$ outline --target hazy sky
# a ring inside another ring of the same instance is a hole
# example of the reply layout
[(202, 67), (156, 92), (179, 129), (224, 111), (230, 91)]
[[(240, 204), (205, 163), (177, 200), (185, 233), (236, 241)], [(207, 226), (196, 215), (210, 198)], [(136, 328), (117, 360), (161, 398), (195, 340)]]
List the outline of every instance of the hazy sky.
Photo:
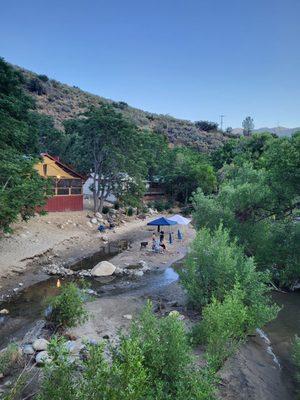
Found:
[(225, 114), (225, 126), (239, 127), (245, 115), (253, 115), (256, 127), (281, 125), (292, 127), (300, 125), (300, 0), (106, 0), (10, 0), (0, 3), (0, 55), (10, 62), (69, 84), (108, 98), (125, 101), (131, 105), (150, 111), (193, 120), (205, 119), (219, 121), (219, 114)]

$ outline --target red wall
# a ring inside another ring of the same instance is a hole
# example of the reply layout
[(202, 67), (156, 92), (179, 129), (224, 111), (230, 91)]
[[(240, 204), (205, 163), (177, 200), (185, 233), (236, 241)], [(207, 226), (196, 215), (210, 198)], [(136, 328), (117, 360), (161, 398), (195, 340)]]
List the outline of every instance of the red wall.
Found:
[(45, 211), (52, 212), (73, 211), (82, 211), (83, 209), (83, 195), (62, 195), (58, 196), (55, 196), (51, 198), (48, 199), (46, 204), (44, 208)]

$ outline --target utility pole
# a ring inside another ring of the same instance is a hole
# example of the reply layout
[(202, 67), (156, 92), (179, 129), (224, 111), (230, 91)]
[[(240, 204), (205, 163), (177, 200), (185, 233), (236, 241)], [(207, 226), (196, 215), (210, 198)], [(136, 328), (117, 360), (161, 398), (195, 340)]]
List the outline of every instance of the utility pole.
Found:
[(221, 114), (220, 117), (220, 128), (222, 132), (223, 130), (223, 120), (225, 116), (226, 115)]

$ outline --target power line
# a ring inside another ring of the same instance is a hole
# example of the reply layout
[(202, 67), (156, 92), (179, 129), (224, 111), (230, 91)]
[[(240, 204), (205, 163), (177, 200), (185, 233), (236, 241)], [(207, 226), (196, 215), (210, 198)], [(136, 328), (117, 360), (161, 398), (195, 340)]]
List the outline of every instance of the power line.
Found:
[(225, 116), (226, 115), (221, 114), (220, 117), (220, 126), (221, 132), (223, 129), (223, 120)]

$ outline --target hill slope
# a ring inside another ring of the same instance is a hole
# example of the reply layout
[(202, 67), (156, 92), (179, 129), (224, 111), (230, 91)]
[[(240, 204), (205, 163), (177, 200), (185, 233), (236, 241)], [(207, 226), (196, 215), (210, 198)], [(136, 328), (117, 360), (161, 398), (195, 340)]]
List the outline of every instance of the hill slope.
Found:
[(76, 87), (71, 87), (67, 85), (51, 79), (43, 75), (38, 75), (26, 70), (16, 67), (25, 76), (26, 82), (24, 86), (27, 92), (35, 97), (37, 104), (37, 111), (53, 117), (57, 128), (63, 129), (63, 122), (68, 119), (74, 118), (83, 112), (91, 105), (98, 105), (106, 103), (110, 103), (115, 108), (127, 117), (140, 128), (146, 128), (165, 135), (170, 143), (178, 146), (182, 145), (194, 147), (203, 152), (208, 152), (213, 150), (223, 144), (228, 138), (228, 136), (219, 132), (214, 132), (208, 133), (199, 129), (190, 121), (177, 119), (166, 115), (160, 115), (147, 112), (129, 106), (123, 102), (117, 102), (95, 95), (83, 91)]

